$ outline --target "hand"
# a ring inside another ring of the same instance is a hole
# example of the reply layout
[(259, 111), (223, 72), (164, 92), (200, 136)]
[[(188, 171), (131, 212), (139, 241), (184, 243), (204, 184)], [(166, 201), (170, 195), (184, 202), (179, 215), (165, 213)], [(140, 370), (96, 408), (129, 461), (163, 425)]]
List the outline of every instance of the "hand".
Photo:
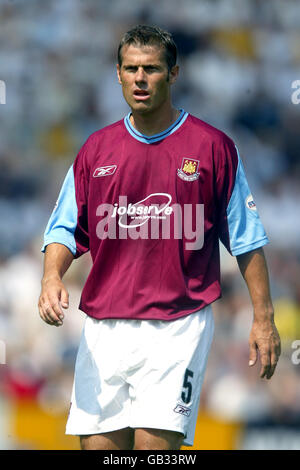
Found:
[(257, 360), (257, 348), (259, 351), (261, 363), (260, 377), (270, 379), (274, 373), (281, 351), (281, 347), (279, 334), (273, 320), (260, 321), (254, 320), (250, 334), (249, 341), (250, 352), (249, 361), (249, 366), (253, 366)]
[(42, 288), (38, 303), (39, 312), (41, 319), (50, 325), (61, 326), (63, 322), (64, 315), (61, 307), (68, 308), (69, 304), (69, 296), (67, 291), (62, 281), (58, 278), (50, 278), (52, 279), (42, 280)]

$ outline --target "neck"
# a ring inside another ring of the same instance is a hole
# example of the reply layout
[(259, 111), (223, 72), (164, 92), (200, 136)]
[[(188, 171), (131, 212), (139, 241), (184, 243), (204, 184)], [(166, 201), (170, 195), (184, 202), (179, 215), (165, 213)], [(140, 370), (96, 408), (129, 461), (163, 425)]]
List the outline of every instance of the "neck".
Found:
[(174, 109), (170, 103), (168, 107), (167, 105), (164, 110), (162, 107), (149, 113), (142, 114), (132, 110), (132, 113), (130, 117), (130, 121), (133, 126), (141, 133), (148, 136), (154, 135), (162, 132), (172, 125), (180, 115), (180, 111)]

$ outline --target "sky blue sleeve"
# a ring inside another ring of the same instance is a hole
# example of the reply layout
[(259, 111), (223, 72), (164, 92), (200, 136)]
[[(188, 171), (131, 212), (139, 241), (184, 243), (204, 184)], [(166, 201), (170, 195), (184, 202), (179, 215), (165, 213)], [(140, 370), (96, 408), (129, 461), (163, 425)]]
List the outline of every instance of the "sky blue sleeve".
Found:
[(51, 243), (59, 243), (65, 245), (75, 256), (76, 252), (75, 230), (77, 225), (78, 210), (76, 201), (74, 175), (72, 164), (67, 174), (64, 181), (56, 204), (46, 227), (44, 235), (44, 243), (41, 251), (44, 252), (47, 245)]
[(230, 246), (230, 250), (232, 255), (236, 256), (261, 247), (269, 242), (257, 211), (256, 205), (252, 197), (245, 174), (242, 162), (237, 147), (238, 163), (234, 187), (227, 208), (227, 218)]

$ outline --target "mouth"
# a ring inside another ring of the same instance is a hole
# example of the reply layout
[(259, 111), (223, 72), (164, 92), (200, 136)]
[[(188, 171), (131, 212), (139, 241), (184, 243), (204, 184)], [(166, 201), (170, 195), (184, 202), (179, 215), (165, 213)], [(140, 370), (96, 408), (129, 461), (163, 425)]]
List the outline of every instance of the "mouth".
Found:
[(145, 91), (147, 90), (135, 89), (133, 93), (134, 98), (139, 101), (143, 101), (147, 100), (150, 96), (149, 92)]

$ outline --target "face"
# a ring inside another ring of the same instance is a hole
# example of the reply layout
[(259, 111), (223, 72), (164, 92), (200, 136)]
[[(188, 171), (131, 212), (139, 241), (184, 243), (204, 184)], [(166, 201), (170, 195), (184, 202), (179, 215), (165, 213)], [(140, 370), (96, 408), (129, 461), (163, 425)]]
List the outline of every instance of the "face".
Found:
[(117, 70), (119, 82), (122, 86), (123, 94), (126, 101), (132, 110), (142, 113), (148, 113), (160, 108), (165, 103), (170, 101), (170, 87), (176, 80), (178, 73), (178, 66), (174, 66), (169, 73), (165, 57), (165, 53), (164, 49), (157, 46), (145, 46), (127, 45), (122, 48), (122, 66), (117, 65)]

